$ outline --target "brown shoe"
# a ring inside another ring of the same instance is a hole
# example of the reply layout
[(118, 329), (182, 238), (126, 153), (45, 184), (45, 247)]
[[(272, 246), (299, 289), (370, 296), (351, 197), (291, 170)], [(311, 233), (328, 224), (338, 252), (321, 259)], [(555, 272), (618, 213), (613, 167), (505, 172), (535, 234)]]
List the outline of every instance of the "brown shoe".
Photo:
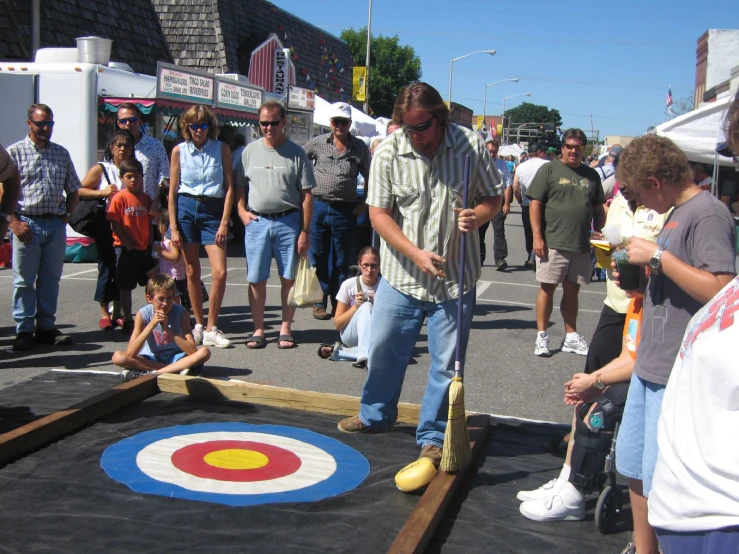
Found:
[(331, 319), (331, 315), (327, 312), (325, 307), (319, 306), (313, 306), (313, 317), (318, 320), (327, 320)]
[(442, 448), (436, 445), (432, 444), (428, 444), (423, 447), (419, 458), (427, 458), (431, 460), (436, 468), (438, 468), (440, 464), (442, 457), (443, 452)]
[(338, 423), (337, 427), (339, 431), (346, 433), (360, 433), (369, 431), (370, 427), (364, 424), (361, 419), (357, 416), (353, 416), (343, 420)]

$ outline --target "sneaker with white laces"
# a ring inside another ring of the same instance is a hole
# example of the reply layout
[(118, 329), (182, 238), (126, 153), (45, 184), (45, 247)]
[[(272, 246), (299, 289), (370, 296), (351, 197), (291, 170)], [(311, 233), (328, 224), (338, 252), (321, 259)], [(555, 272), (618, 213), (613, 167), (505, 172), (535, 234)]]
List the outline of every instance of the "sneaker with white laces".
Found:
[(554, 478), (535, 490), (521, 491), (517, 492), (517, 499), (523, 502), (537, 500), (551, 496), (559, 490), (566, 481), (564, 481), (558, 478)]
[(205, 331), (203, 336), (203, 340), (202, 344), (205, 346), (214, 346), (218, 348), (225, 348), (231, 346), (231, 341), (225, 337), (222, 331), (221, 331), (214, 325), (210, 331)]
[(539, 332), (536, 339), (534, 352), (536, 356), (545, 357), (550, 357), (551, 353), (548, 348), (549, 336), (543, 332)]
[(156, 374), (156, 371), (144, 371), (132, 370), (124, 369), (121, 373), (121, 381), (128, 382), (132, 380), (143, 376), (152, 374)]
[(585, 513), (585, 501), (583, 500), (570, 505), (567, 505), (560, 494), (555, 494), (546, 498), (524, 502), (519, 506), (520, 513), (529, 519), (540, 522), (547, 521), (578, 521), (584, 519)]
[(569, 339), (565, 338), (562, 347), (562, 352), (568, 352), (573, 353), (584, 356), (587, 356), (588, 352), (588, 346), (585, 340), (581, 335), (577, 334), (577, 338)]
[(193, 336), (195, 345), (199, 346), (203, 344), (204, 332), (204, 328), (202, 324), (197, 324), (193, 327), (192, 332)]

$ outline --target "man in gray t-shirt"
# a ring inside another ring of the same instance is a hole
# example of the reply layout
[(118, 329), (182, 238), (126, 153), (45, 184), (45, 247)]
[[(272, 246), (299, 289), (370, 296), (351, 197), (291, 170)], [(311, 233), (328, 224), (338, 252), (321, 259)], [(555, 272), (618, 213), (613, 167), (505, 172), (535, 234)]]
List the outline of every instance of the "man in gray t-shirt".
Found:
[(286, 114), (285, 107), (276, 102), (266, 102), (260, 109), (260, 127), (264, 136), (246, 147), (234, 170), (237, 211), (245, 226), (245, 249), (248, 269), (249, 299), (255, 332), (247, 340), (247, 348), (264, 348), (264, 312), (266, 297), (266, 282), (269, 276), (271, 260), (274, 255), (281, 282), (282, 322), (277, 347), (283, 349), (297, 346), (291, 334), (291, 327), (295, 308), (288, 305), (287, 299), (294, 282), (298, 259), (307, 255), (310, 248), (310, 228), (313, 202), (311, 189), (315, 187), (313, 168), (302, 148), (285, 136)]
[(647, 135), (631, 142), (621, 155), (617, 175), (620, 188), (634, 192), (639, 203), (662, 214), (674, 207), (655, 243), (632, 236), (626, 248), (630, 264), (646, 266), (651, 273), (645, 297), (640, 342), (617, 444), (616, 460), (617, 470), (628, 478), (634, 528), (634, 542), (637, 552), (657, 551), (656, 537), (647, 520), (647, 502), (657, 457), (657, 426), (664, 390), (680, 346), (684, 332), (691, 317), (734, 277), (736, 233), (733, 220), (726, 207), (714, 197), (694, 184), (687, 158), (669, 139), (652, 135)]

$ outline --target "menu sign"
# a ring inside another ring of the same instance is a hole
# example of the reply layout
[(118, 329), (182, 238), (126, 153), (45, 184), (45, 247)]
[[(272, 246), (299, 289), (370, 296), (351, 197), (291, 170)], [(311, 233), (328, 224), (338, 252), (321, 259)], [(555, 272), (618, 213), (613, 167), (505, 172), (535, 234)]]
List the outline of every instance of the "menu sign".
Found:
[(263, 102), (264, 92), (261, 88), (241, 84), (230, 80), (218, 79), (217, 83), (216, 106), (231, 109), (253, 113), (257, 113)]
[(196, 103), (212, 105), (214, 100), (215, 78), (207, 73), (184, 68), (171, 64), (158, 62), (157, 69), (157, 98), (167, 98)]
[(315, 93), (313, 90), (292, 86), (289, 87), (288, 105), (288, 109), (293, 109), (314, 111), (315, 107)]

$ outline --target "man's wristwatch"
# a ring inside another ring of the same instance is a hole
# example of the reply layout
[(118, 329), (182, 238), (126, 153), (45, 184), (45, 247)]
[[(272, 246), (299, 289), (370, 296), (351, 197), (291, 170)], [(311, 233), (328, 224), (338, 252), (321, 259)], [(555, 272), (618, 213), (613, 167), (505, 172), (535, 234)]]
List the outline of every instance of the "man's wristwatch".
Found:
[(302, 229), (302, 232), (309, 233), (310, 233), (310, 228), (306, 228)]
[(598, 374), (597, 373), (596, 378), (594, 385), (595, 388), (602, 391), (606, 386), (602, 381), (601, 376), (602, 375)]
[(649, 261), (649, 265), (653, 273), (656, 274), (660, 273), (661, 263), (661, 259), (664, 252), (664, 248), (660, 246), (656, 251)]

